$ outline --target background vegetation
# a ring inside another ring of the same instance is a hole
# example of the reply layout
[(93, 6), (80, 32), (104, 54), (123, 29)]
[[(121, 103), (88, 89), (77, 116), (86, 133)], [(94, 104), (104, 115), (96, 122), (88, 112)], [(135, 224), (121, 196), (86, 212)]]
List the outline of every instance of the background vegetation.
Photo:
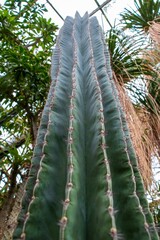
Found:
[(0, 94), (0, 129), (1, 133), (0, 142), (0, 203), (1, 214), (4, 215), (12, 209), (13, 201), (15, 194), (20, 183), (24, 181), (27, 175), (34, 146), (41, 114), (45, 101), (50, 83), (50, 69), (52, 49), (54, 45), (56, 36), (57, 26), (53, 23), (51, 19), (47, 19), (42, 15), (47, 11), (45, 5), (41, 4), (34, 0), (18, 1), (20, 0), (6, 0), (3, 6), (0, 7)]

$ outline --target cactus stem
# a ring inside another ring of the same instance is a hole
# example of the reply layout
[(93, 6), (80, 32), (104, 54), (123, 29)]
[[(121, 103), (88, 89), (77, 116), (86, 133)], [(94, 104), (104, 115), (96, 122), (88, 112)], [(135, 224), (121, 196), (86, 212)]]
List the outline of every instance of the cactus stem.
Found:
[[(134, 173), (132, 165), (128, 148), (126, 135), (125, 135), (123, 123), (121, 113), (122, 112), (121, 108), (119, 104), (119, 100), (116, 91), (113, 86), (112, 79), (111, 81), (107, 81), (106, 89), (111, 87), (112, 91), (112, 94), (110, 95), (110, 99), (112, 98), (114, 99), (109, 101), (115, 101), (115, 105), (114, 108), (115, 108), (117, 112), (117, 116), (118, 122), (116, 119), (116, 121), (119, 126), (119, 130), (121, 131), (119, 135), (120, 137), (120, 141), (123, 141), (123, 148), (125, 149), (121, 149), (122, 154), (123, 153), (125, 152), (124, 157), (125, 155), (126, 160), (125, 165), (126, 163), (126, 168), (128, 168), (128, 174), (130, 174), (130, 179), (131, 177), (132, 181), (130, 181), (129, 193), (128, 197), (132, 196), (133, 201), (135, 208), (140, 204), (140, 203), (139, 199), (137, 195), (133, 197), (133, 192), (136, 192), (136, 183), (134, 178), (133, 180)], [(104, 53), (104, 46), (103, 46), (101, 51), (104, 60), (102, 60), (105, 66), (103, 70), (104, 70), (104, 75), (108, 76), (108, 66), (106, 61), (106, 57)], [(143, 225), (143, 221), (147, 220), (146, 219), (144, 213), (139, 208), (138, 212), (138, 216), (141, 216), (141, 220), (142, 220), (141, 224)], [(97, 50), (101, 50), (96, 46), (98, 46), (97, 39), (95, 40), (94, 38), (93, 46), (96, 41), (96, 45), (94, 49), (94, 54)], [(102, 89), (105, 90), (104, 87), (104, 81), (102, 80), (99, 82)], [(149, 232), (144, 230), (144, 228), (143, 228), (144, 234), (147, 238), (148, 237), (150, 236)], [(97, 37), (99, 33), (102, 34), (98, 24), (97, 25)], [(99, 65), (95, 58), (96, 65), (97, 64), (95, 67), (98, 73), (98, 69)], [(117, 196), (116, 206), (120, 205), (120, 202)], [(128, 231), (127, 233), (129, 237), (130, 232), (128, 229), (124, 229)], [(128, 180), (126, 177), (125, 184), (127, 185)], [(137, 215), (131, 215), (137, 219)], [(94, 24), (92, 22), (92, 27), (94, 26), (95, 28), (95, 21)], [(103, 96), (106, 97), (105, 92), (104, 92)], [(100, 38), (99, 44), (101, 45), (100, 41), (102, 41)], [(118, 212), (117, 216), (118, 215), (122, 213)], [(125, 228), (125, 226), (126, 225), (120, 226)], [(92, 42), (93, 40), (93, 35), (91, 40)], [(108, 124), (108, 130), (110, 126)], [(113, 181), (114, 179), (114, 175), (112, 179)], [(106, 111), (105, 117), (106, 116), (107, 112)], [(111, 153), (109, 149), (109, 154)], [(100, 74), (98, 77), (99, 77), (100, 80)], [(114, 186), (114, 181), (113, 184)]]
[(69, 16), (65, 21), (64, 26), (60, 32), (54, 52), (52, 68), (52, 82), (47, 101), (43, 113), (33, 158), (31, 170), (22, 203), (22, 207), (13, 239), (31, 239), (40, 240), (45, 239), (66, 240), (70, 239), (115, 240), (121, 239), (138, 240), (154, 240), (158, 239), (144, 194), (144, 190), (130, 138), (125, 119), (112, 78), (109, 60), (109, 54), (105, 49), (101, 30), (96, 18), (89, 18), (87, 13), (82, 19), (77, 13), (75, 21)]
[[(106, 180), (107, 192), (110, 193), (106, 195), (108, 199), (109, 203), (108, 210), (110, 209), (110, 210), (113, 209), (113, 204), (112, 191), (112, 187), (111, 178), (108, 178), (108, 174), (110, 177), (110, 168), (108, 163), (108, 159), (106, 151), (107, 145), (106, 146), (105, 133), (105, 125), (104, 110), (102, 102), (102, 90), (101, 90), (97, 75), (96, 70), (94, 59), (94, 55), (90, 33), (90, 29), (89, 30), (88, 28), (89, 36), (89, 43), (91, 51), (91, 64), (94, 81), (96, 88), (97, 97), (99, 102), (100, 108), (99, 107), (100, 116), (99, 123), (100, 121), (101, 130), (100, 128), (101, 143), (100, 147), (101, 147), (103, 154), (104, 158), (103, 163), (105, 164), (106, 170)], [(112, 227), (111, 229), (115, 229), (115, 231), (111, 230), (111, 233), (114, 240), (117, 240), (116, 230), (115, 226), (115, 221), (114, 217), (113, 210), (112, 211), (112, 215), (110, 211), (110, 215)], [(90, 24), (88, 24), (88, 27), (90, 28)]]
[[(36, 142), (36, 145), (35, 150), (37, 146), (42, 146), (42, 153), (39, 155), (41, 156), (39, 166), (40, 166), (38, 171), (37, 174), (37, 178), (35, 180), (35, 185), (33, 189), (33, 194), (31, 198), (30, 202), (28, 202), (28, 205), (27, 212), (24, 219), (25, 219), (24, 222), (21, 235), (23, 240), (24, 238), (25, 240), (25, 230), (26, 224), (28, 220), (30, 215), (29, 212), (30, 207), (33, 202), (34, 202), (35, 198), (34, 193), (36, 189), (39, 184), (39, 175), (42, 169), (42, 165), (41, 167), (42, 162), (45, 157), (44, 148), (47, 144), (46, 137), (48, 135), (49, 131), (48, 131), (50, 124), (51, 121), (50, 116), (52, 112), (51, 111), (47, 113), (49, 113), (48, 120), (46, 128), (46, 133), (44, 135), (44, 140), (39, 143), (40, 142)], [(56, 77), (56, 81), (52, 83), (49, 94), (50, 98), (49, 105), (50, 110), (54, 107), (53, 106), (54, 99), (56, 96), (55, 91), (56, 93), (56, 88), (58, 83), (58, 79), (57, 78), (60, 71), (60, 66), (59, 64)], [(36, 152), (33, 156), (33, 158), (36, 157)], [(60, 52), (61, 51), (60, 49), (60, 45), (59, 48)], [(59, 61), (60, 63), (60, 58)], [(45, 117), (45, 112), (44, 115)], [(58, 46), (58, 43), (57, 44)], [(61, 57), (61, 54), (60, 55)], [(43, 121), (43, 118), (42, 119)], [(26, 193), (27, 195), (27, 192)]]
[[(74, 127), (73, 126), (75, 120), (76, 120), (74, 115), (75, 107), (74, 100), (76, 96), (76, 89), (77, 84), (76, 75), (76, 70), (78, 62), (77, 59), (77, 48), (74, 37), (74, 25), (73, 27), (73, 31), (72, 36), (74, 44), (74, 62), (72, 72), (72, 92), (70, 98), (70, 108), (69, 106), (70, 112), (70, 119), (68, 136), (69, 140), (68, 141), (68, 163), (69, 163), (67, 180), (65, 192), (65, 196), (66, 200), (64, 201), (65, 203), (63, 206), (62, 215), (65, 216), (67, 215), (67, 210), (71, 201), (70, 200), (70, 196), (73, 186), (73, 182), (72, 184), (73, 178), (74, 169), (73, 164), (73, 156), (72, 144), (74, 143), (73, 140)], [(64, 234), (68, 219), (66, 217), (62, 217), (63, 220), (63, 218), (66, 220), (63, 225), (62, 223), (60, 226), (60, 240), (63, 240), (64, 238)], [(62, 221), (61, 219), (60, 222)]]

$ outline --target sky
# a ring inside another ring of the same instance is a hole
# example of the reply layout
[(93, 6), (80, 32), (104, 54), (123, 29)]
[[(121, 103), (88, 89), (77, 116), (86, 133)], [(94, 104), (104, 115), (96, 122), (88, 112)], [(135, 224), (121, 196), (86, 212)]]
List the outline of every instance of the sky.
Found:
[[(70, 16), (74, 17), (76, 11), (78, 11), (82, 17), (86, 12), (90, 13), (97, 8), (97, 5), (94, 0), (49, 0), (50, 2), (56, 9), (61, 15), (65, 20), (66, 16)], [(108, 3), (104, 9), (107, 16), (107, 17), (113, 26), (115, 19), (117, 19), (116, 22), (118, 21), (119, 15), (124, 9), (125, 7), (127, 8), (131, 7), (134, 8), (134, 0), (112, 0), (109, 4)], [(63, 22), (61, 19), (56, 13), (49, 5), (46, 1), (47, 0), (37, 0), (39, 1), (36, 1), (41, 3), (46, 4), (48, 11), (45, 16), (47, 18), (52, 18), (53, 22), (60, 28), (63, 24)], [(99, 23), (102, 27), (104, 31), (108, 30), (110, 28), (107, 22), (106, 21), (102, 16), (101, 12), (99, 10), (95, 15), (98, 19)], [(98, 0), (99, 4), (101, 4), (105, 2), (105, 0)], [(6, 1), (4, 0), (0, 0), (0, 3), (2, 4)]]
[[(76, 11), (78, 11), (82, 17), (84, 15), (86, 11), (90, 13), (97, 8), (97, 6), (94, 0), (50, 0), (51, 3), (62, 16), (64, 19), (66, 16), (70, 16), (74, 17)], [(119, 19), (119, 13), (123, 11), (125, 7), (134, 7), (134, 0), (113, 0), (108, 4), (107, 4), (105, 8), (105, 12), (108, 18), (112, 25), (114, 24), (115, 19)], [(46, 6), (49, 11), (47, 14), (47, 17), (51, 17), (52, 18), (54, 23), (56, 23), (60, 28), (63, 24), (63, 22), (60, 18), (48, 4), (46, 4)], [(100, 24), (104, 29), (105, 30), (109, 29), (109, 26), (105, 19), (102, 18), (101, 13), (99, 10), (97, 14), (94, 15), (98, 18)], [(99, 4), (101, 4), (106, 0), (98, 0)], [(41, 4), (45, 2), (45, 0), (40, 0)]]

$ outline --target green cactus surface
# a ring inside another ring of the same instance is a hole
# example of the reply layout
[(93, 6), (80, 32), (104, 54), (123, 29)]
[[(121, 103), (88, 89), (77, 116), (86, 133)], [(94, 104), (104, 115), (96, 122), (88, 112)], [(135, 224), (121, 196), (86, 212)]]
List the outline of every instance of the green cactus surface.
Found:
[(117, 89), (112, 78), (109, 53), (105, 43), (104, 36), (96, 18), (89, 18), (87, 13), (82, 17), (76, 12), (75, 19), (67, 17), (60, 31), (54, 51), (52, 63), (52, 81), (46, 104), (43, 112), (29, 176), (22, 202), (22, 208), (18, 218), (17, 227), (14, 232), (13, 239), (18, 240), (123, 240), (159, 240), (145, 195), (142, 178), (139, 171), (138, 164), (131, 140), (123, 109), (120, 103)]

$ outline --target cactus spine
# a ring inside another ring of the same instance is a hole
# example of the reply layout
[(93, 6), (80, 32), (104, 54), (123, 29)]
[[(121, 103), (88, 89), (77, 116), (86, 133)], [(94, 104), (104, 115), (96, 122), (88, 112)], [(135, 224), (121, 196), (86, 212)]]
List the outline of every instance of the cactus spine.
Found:
[(117, 240), (123, 239), (128, 240), (157, 240), (158, 236), (148, 206), (135, 154), (132, 145), (124, 113), (119, 101), (117, 91), (113, 81), (111, 72), (109, 54), (105, 45), (102, 32), (96, 18), (89, 18), (87, 13), (82, 19), (77, 12), (75, 19), (67, 17), (58, 37), (52, 64), (52, 81), (47, 101), (43, 113), (29, 177), (22, 203), (22, 209), (19, 215), (17, 227), (12, 239), (41, 240)]

